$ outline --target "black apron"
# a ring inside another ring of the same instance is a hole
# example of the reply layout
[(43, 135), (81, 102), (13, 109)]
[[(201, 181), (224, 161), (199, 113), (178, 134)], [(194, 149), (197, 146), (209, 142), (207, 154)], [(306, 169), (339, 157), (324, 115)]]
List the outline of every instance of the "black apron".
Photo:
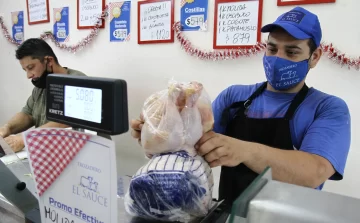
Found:
[[(246, 101), (236, 102), (224, 110), (222, 116), (222, 125), (227, 124), (225, 135), (246, 141), (258, 143), (272, 147), (287, 150), (294, 150), (290, 129), (290, 121), (298, 107), (304, 100), (308, 92), (308, 88), (305, 83), (304, 85), (294, 98), (283, 118), (268, 118), (264, 119), (252, 118), (247, 117), (246, 113), (253, 100), (263, 92), (266, 88), (267, 82), (261, 85)], [(230, 206), (234, 200), (239, 197), (241, 193), (245, 190), (258, 175), (257, 173), (253, 171), (243, 164), (241, 164), (235, 167), (230, 167), (222, 166), (221, 170), (219, 190), (219, 200), (225, 199), (225, 200)], [(235, 116), (230, 117), (230, 109), (237, 109)]]

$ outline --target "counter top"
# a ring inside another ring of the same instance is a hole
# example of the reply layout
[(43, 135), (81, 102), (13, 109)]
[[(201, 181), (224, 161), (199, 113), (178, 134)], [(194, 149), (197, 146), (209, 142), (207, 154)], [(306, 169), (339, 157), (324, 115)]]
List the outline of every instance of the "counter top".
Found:
[[(2, 162), (6, 164), (6, 165), (17, 177), (19, 179), (26, 183), (27, 187), (32, 194), (36, 196), (35, 191), (35, 186), (32, 178), (29, 164), (28, 160), (23, 158), (23, 154), (19, 154), (19, 158), (14, 154), (8, 155), (0, 158)], [(24, 222), (24, 215), (18, 208), (14, 206), (0, 193), (0, 222), (5, 223), (9, 222), (10, 223)], [(25, 155), (26, 158), (26, 152)]]
[[(35, 184), (32, 177), (30, 168), (28, 160), (26, 158), (26, 153), (15, 156), (15, 154), (10, 155), (0, 158), (7, 166), (21, 181), (25, 182), (29, 191), (36, 197), (37, 197), (35, 190)], [(4, 196), (0, 194), (0, 222), (3, 223), (23, 223), (25, 218), (23, 213), (17, 208), (10, 203)], [(118, 196), (118, 222), (125, 223), (141, 223), (145, 222), (149, 223), (158, 221), (152, 221), (130, 216), (125, 210), (124, 204), (124, 200), (123, 196), (126, 191), (121, 191), (120, 196)], [(127, 178), (118, 178), (123, 179), (118, 182), (123, 184), (121, 188), (128, 188), (130, 178), (126, 177)], [(196, 222), (200, 222), (202, 220), (196, 220)]]

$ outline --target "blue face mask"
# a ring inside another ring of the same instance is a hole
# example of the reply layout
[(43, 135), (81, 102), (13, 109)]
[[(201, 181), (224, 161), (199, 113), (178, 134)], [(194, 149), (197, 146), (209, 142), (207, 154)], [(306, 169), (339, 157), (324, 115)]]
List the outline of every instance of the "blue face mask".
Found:
[(263, 64), (266, 75), (267, 81), (274, 89), (279, 90), (284, 90), (289, 89), (295, 86), (300, 82), (304, 80), (309, 70), (308, 60), (301, 61), (299, 62), (295, 62), (274, 56), (268, 56), (264, 55), (263, 60)]

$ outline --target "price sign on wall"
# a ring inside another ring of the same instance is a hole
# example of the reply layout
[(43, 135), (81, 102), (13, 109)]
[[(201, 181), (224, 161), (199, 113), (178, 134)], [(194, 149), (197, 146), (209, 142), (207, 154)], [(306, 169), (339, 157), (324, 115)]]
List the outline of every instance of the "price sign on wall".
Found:
[(147, 1), (138, 2), (138, 44), (155, 43), (159, 43), (174, 42), (174, 31), (172, 27), (174, 23), (174, 0), (151, 0)]
[(18, 11), (14, 12), (11, 12), (12, 22), (12, 29), (13, 39), (18, 43), (22, 43), (24, 39), (24, 12), (22, 11)]
[(206, 31), (207, 29), (207, 24), (208, 4), (208, 0), (195, 0), (191, 1), (181, 1), (181, 16), (180, 18), (183, 31), (198, 31), (196, 30)]
[(60, 8), (55, 8), (53, 9), (54, 23), (53, 28), (55, 37), (58, 42), (65, 42), (69, 40), (68, 38), (69, 36), (69, 7), (64, 7)]
[(26, 0), (27, 4), (28, 20), (28, 24), (30, 25), (42, 23), (46, 23), (50, 21), (49, 14), (49, 0)]
[(253, 47), (256, 43), (260, 41), (261, 35), (260, 28), (261, 30), (262, 10), (263, 0), (216, 0), (215, 5), (214, 37), (213, 48), (216, 49), (245, 48)]
[[(78, 12), (77, 19), (77, 28), (80, 29), (87, 29), (95, 27), (96, 23), (101, 15), (103, 11), (105, 8), (105, 0), (77, 0), (77, 8)], [(100, 24), (100, 28), (104, 28), (104, 20), (102, 19)]]
[(117, 41), (122, 42), (131, 40), (130, 39), (130, 23), (131, 5), (131, 1), (126, 1), (124, 2), (112, 2), (108, 5), (110, 5), (110, 11), (109, 9), (110, 17), (110, 41)]

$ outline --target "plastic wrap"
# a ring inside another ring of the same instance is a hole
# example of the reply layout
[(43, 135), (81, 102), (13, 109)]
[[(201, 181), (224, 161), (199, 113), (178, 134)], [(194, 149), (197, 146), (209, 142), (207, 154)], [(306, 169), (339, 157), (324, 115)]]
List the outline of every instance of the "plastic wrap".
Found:
[(141, 133), (141, 142), (146, 154), (152, 156), (148, 163), (139, 169), (131, 179), (129, 189), (125, 197), (125, 207), (127, 212), (132, 215), (162, 221), (172, 221), (189, 222), (197, 218), (206, 216), (212, 204), (213, 177), (211, 168), (203, 158), (197, 155), (194, 146), (204, 133), (210, 131), (213, 127), (214, 121), (210, 98), (204, 89), (202, 84), (195, 82), (184, 83), (170, 82), (167, 90), (157, 92), (146, 99), (140, 116), (144, 123)]
[(140, 117), (144, 124), (141, 134), (141, 143), (147, 154), (151, 155), (169, 152), (174, 152), (182, 150), (186, 150), (191, 153), (195, 152), (194, 147), (195, 143), (201, 138), (202, 134), (212, 129), (214, 122), (213, 114), (211, 104), (211, 100), (201, 84), (197, 82), (183, 83), (171, 82), (167, 90), (160, 91), (150, 96), (145, 102)]

